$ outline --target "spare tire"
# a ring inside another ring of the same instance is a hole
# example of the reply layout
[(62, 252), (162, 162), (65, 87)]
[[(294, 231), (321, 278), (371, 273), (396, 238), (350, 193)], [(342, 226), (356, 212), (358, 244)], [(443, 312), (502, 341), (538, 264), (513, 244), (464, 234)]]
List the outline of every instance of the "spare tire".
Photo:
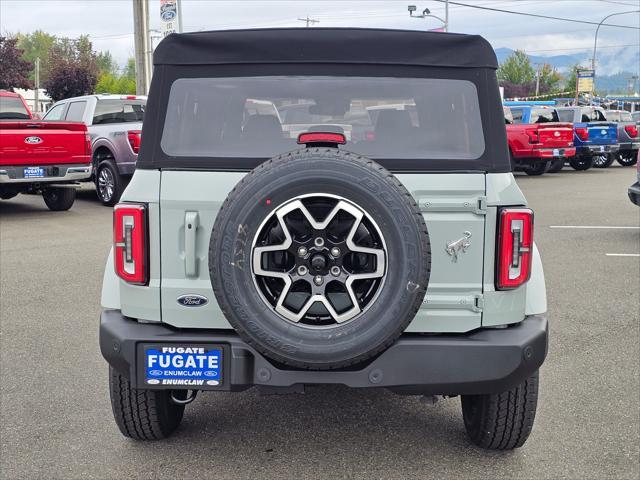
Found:
[(209, 259), (210, 275), (216, 298), (227, 319), (244, 341), (262, 354), (282, 364), (307, 369), (336, 369), (363, 362), (378, 354), (393, 344), (415, 316), (424, 298), (430, 274), (430, 245), (425, 221), (414, 199), (394, 175), (373, 161), (339, 149), (314, 147), (283, 154), (259, 165), (238, 183), (224, 202), (216, 218), (210, 242)]

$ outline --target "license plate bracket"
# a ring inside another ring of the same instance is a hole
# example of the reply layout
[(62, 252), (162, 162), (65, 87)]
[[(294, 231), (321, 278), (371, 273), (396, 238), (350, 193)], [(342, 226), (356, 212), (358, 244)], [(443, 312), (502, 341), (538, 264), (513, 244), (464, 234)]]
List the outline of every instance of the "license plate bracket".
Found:
[(157, 343), (153, 344), (139, 344), (138, 379), (139, 388), (184, 389), (211, 390), (220, 389), (223, 385), (223, 365), (224, 349), (223, 345), (205, 344), (184, 344)]
[(45, 169), (41, 167), (24, 167), (23, 172), (23, 177), (26, 178), (44, 178), (46, 175)]

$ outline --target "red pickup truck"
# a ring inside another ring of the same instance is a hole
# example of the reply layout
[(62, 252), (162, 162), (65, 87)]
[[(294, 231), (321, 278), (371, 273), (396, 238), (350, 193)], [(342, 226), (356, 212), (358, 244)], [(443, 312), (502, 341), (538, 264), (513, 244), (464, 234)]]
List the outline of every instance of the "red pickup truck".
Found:
[(503, 107), (504, 109), (507, 137), (513, 170), (522, 170), (529, 175), (541, 175), (548, 171), (556, 172), (561, 170), (566, 159), (575, 156), (576, 149), (573, 143), (573, 124), (560, 122), (554, 109), (542, 107), (528, 107), (525, 115), (521, 115), (515, 119), (509, 107)]
[(73, 205), (76, 193), (75, 186), (79, 180), (84, 180), (90, 177), (92, 152), (91, 141), (85, 124), (74, 122), (43, 122), (35, 119), (21, 96), (12, 92), (0, 91), (0, 199), (9, 199), (20, 193), (41, 193), (48, 208), (55, 211), (68, 210)]

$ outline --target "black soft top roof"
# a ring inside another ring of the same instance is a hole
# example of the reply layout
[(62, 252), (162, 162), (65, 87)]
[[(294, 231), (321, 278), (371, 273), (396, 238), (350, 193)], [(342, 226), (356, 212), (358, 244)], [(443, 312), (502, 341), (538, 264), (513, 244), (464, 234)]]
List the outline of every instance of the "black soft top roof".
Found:
[(199, 32), (169, 35), (157, 47), (154, 54), (154, 65), (202, 65), (286, 63), (328, 63), (405, 65), (447, 67), (497, 68), (497, 60), (491, 45), (481, 36), (458, 34), (402, 30), (342, 28), (282, 28), (278, 29), (258, 29)]

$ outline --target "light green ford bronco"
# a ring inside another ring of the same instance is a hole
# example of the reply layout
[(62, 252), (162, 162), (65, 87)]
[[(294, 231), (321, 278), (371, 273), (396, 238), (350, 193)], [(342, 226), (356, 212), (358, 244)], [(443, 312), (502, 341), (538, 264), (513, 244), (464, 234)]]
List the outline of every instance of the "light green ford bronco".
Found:
[(201, 391), (238, 392), (254, 386), (268, 393), (302, 392), (309, 385), (340, 384), (355, 388), (386, 388), (400, 394), (461, 397), (463, 419), (471, 442), (490, 449), (510, 449), (522, 446), (531, 432), (536, 408), (539, 369), (546, 356), (548, 339), (545, 285), (540, 257), (533, 241), (533, 215), (511, 172), (493, 49), (480, 36), (370, 29), (276, 29), (190, 33), (169, 36), (157, 47), (137, 169), (114, 212), (114, 244), (105, 269), (100, 326), (100, 350), (110, 366), (110, 392), (115, 420), (123, 435), (142, 440), (165, 438), (179, 426), (186, 406)]

